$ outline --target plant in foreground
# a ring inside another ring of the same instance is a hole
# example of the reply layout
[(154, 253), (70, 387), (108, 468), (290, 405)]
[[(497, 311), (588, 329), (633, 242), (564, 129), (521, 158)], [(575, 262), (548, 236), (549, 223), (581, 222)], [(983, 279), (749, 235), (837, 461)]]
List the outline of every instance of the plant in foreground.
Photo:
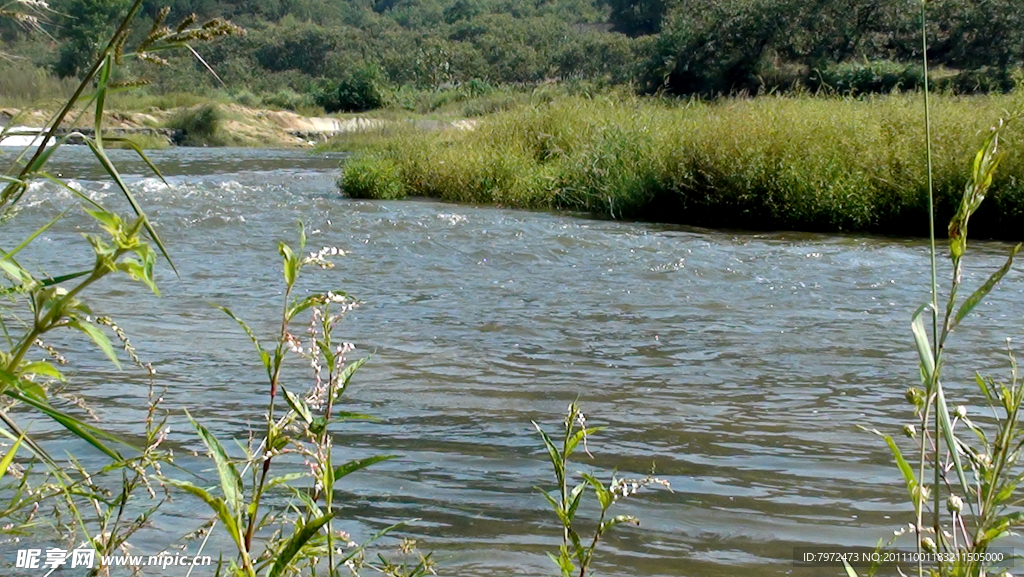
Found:
[[(556, 514), (562, 526), (562, 544), (557, 555), (548, 555), (560, 567), (562, 577), (585, 577), (591, 574), (590, 568), (597, 547), (602, 537), (615, 526), (624, 523), (639, 525), (639, 519), (628, 515), (609, 516), (609, 509), (619, 501), (634, 494), (642, 488), (654, 484), (661, 485), (671, 490), (668, 482), (650, 475), (641, 479), (629, 479), (613, 476), (609, 484), (605, 485), (593, 474), (581, 473), (582, 481), (571, 487), (568, 465), (572, 455), (583, 442), (585, 452), (589, 453), (586, 447), (588, 437), (602, 428), (587, 427), (585, 416), (574, 401), (569, 405), (564, 422), (561, 447), (557, 446), (537, 423), (533, 423), (542, 438), (555, 472), (557, 498), (552, 496), (550, 491), (540, 489)], [(601, 511), (592, 535), (586, 538), (582, 537), (578, 531), (577, 514), (583, 498), (589, 487), (592, 491)]]
[[(931, 302), (920, 307), (913, 315), (911, 327), (920, 362), (921, 386), (908, 388), (906, 397), (914, 407), (915, 423), (904, 427), (905, 434), (916, 441), (916, 470), (890, 436), (884, 435), (904, 479), (915, 514), (910, 530), (915, 536), (918, 557), (917, 573), (943, 576), (983, 576), (989, 574), (1000, 559), (986, 554), (993, 543), (1024, 524), (1024, 515), (1018, 508), (1024, 501), (1014, 495), (1024, 475), (1018, 459), (1024, 444), (1024, 432), (1019, 421), (1024, 392), (1013, 351), (1008, 351), (1011, 368), (1010, 381), (1002, 382), (977, 374), (974, 380), (992, 416), (970, 419), (966, 405), (958, 405), (951, 411), (941, 376), (945, 363), (946, 340), (1007, 274), (1022, 245), (1012, 248), (1006, 262), (964, 300), (957, 299), (963, 283), (963, 259), (967, 250), (968, 222), (986, 197), (1003, 154), (999, 147), (1001, 132), (1005, 124), (1001, 121), (990, 133), (975, 157), (971, 175), (949, 226), (950, 287), (944, 308), (939, 306), (933, 196), (928, 197), (931, 210)], [(925, 104), (928, 147), (928, 174), (931, 182), (931, 133), (927, 87), (926, 83)], [(926, 11), (922, 2), (922, 33), (925, 71), (927, 66)], [(931, 335), (925, 325), (925, 311), (931, 312)], [(936, 556), (926, 564), (925, 554)], [(847, 573), (855, 576), (854, 570), (847, 565)]]
[[(187, 481), (169, 479), (165, 481), (201, 498), (209, 506), (236, 547), (238, 559), (229, 561), (230, 574), (275, 576), (306, 572), (333, 576), (367, 567), (390, 575), (415, 577), (434, 572), (430, 555), (418, 557), (413, 566), (393, 562), (378, 554), (378, 562), (365, 559), (364, 547), (404, 524), (398, 523), (382, 530), (359, 546), (344, 533), (334, 530), (333, 520), (340, 513), (334, 500), (336, 483), (345, 476), (379, 462), (390, 459), (395, 455), (381, 455), (335, 464), (330, 425), (370, 416), (339, 410), (341, 400), (354, 374), (370, 357), (347, 363), (346, 355), (354, 349), (350, 343), (339, 343), (333, 338), (335, 326), (358, 302), (343, 292), (324, 292), (302, 297), (294, 296), (296, 284), (305, 266), (333, 267), (328, 258), (345, 254), (337, 248), (327, 247), (303, 256), (307, 237), (301, 227), (298, 251), (280, 242), (285, 286), (280, 327), (270, 347), (265, 347), (250, 327), (226, 308), (221, 309), (235, 320), (252, 340), (266, 373), (268, 395), (265, 432), (261, 441), (240, 461), (230, 458), (221, 443), (195, 419), (191, 420), (216, 465), (221, 495)], [(300, 394), (285, 384), (287, 356), (299, 355), (312, 371), (312, 386)], [(275, 490), (291, 498), (285, 508), (267, 505)], [(288, 408), (282, 415), (277, 408), (282, 396)], [(405, 544), (403, 554), (412, 555), (415, 548)], [(295, 326), (305, 327), (305, 338), (296, 332)], [(298, 484), (304, 480), (312, 482), (312, 489)], [(242, 477), (250, 470), (248, 488)], [(293, 466), (300, 459), (306, 467)]]
[[(46, 124), (38, 143), (23, 150), (0, 176), (0, 228), (17, 217), (21, 199), (33, 183), (48, 182), (68, 192), (79, 201), (15, 244), (0, 248), (0, 343), (0, 433), (15, 443), (0, 462), (0, 475), (14, 481), (0, 486), (2, 530), (6, 535), (39, 537), (43, 526), (49, 525), (76, 547), (86, 547), (101, 557), (126, 548), (128, 539), (146, 524), (160, 503), (149, 479), (171, 455), (160, 447), (167, 434), (159, 407), (162, 397), (150, 387), (145, 438), (131, 444), (74, 416), (69, 404), (89, 410), (83, 399), (58, 389), (66, 385), (64, 356), (51, 343), (58, 332), (69, 329), (90, 339), (116, 367), (121, 365), (108, 331), (114, 333), (133, 363), (153, 374), (152, 367), (141, 362), (124, 332), (108, 317), (95, 313), (87, 301), (88, 292), (103, 279), (121, 275), (140, 282), (157, 294), (154, 272), (157, 250), (166, 255), (164, 247), (138, 202), (105, 151), (105, 144), (128, 145), (160, 176), (158, 171), (133, 142), (103, 135), (105, 103), (109, 94), (127, 87), (113, 82), (116, 67), (127, 57), (159, 62), (158, 53), (181, 48), (191, 49), (190, 43), (218, 38), (239, 30), (219, 19), (196, 27), (194, 16), (172, 29), (163, 25), (168, 12), (161, 11), (148, 34), (135, 47), (128, 47), (130, 24), (144, 3), (140, 0), (133, 3), (114, 34), (87, 71), (72, 96)], [(63, 270), (56, 274), (39, 273), (20, 263), (21, 252), (79, 208), (92, 220), (93, 230), (83, 235), (92, 254), (92, 265), (82, 270)], [(81, 138), (133, 212), (128, 217), (95, 201), (86, 193), (47, 171), (47, 163), (71, 136)], [(72, 456), (58, 463), (17, 420), (21, 410), (46, 417), (111, 458), (99, 471), (89, 471)], [(95, 135), (54, 136), (65, 120), (74, 124), (89, 110), (94, 115)], [(32, 455), (27, 468), (14, 460), (21, 447)], [(149, 505), (135, 499), (142, 488), (149, 494)], [(43, 463), (45, 472), (34, 472), (33, 465)], [(107, 571), (102, 560), (93, 572)], [(6, 127), (0, 136), (14, 134)]]

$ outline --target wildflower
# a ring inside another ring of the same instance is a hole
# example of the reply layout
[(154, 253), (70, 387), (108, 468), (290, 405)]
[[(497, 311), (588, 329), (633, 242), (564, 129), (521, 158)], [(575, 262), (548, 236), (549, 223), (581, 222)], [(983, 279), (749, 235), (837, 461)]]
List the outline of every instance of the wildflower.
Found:
[(950, 495), (947, 500), (947, 508), (950, 513), (954, 514), (958, 514), (962, 509), (964, 504), (962, 498), (956, 495)]
[(312, 264), (320, 267), (324, 269), (332, 268), (335, 265), (326, 259), (331, 256), (345, 256), (346, 253), (336, 247), (324, 247), (316, 252), (312, 252), (303, 260), (303, 264)]

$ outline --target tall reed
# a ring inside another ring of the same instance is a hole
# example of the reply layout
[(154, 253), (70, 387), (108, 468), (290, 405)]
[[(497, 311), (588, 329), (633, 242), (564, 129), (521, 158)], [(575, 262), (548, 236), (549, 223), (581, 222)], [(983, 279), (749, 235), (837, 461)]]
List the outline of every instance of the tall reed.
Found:
[[(966, 403), (953, 406), (947, 398), (941, 373), (948, 363), (945, 353), (949, 337), (1007, 274), (1022, 245), (1013, 246), (1005, 263), (965, 299), (958, 298), (963, 284), (963, 261), (967, 251), (968, 223), (990, 192), (1004, 153), (999, 144), (1006, 125), (1002, 120), (991, 130), (980, 150), (975, 154), (969, 178), (948, 226), (951, 276), (945, 304), (941, 308), (938, 278), (938, 252), (935, 228), (935, 201), (931, 189), (933, 165), (929, 93), (924, 93), (926, 148), (925, 161), (929, 182), (930, 274), (931, 301), (917, 309), (912, 318), (911, 328), (920, 361), (921, 386), (910, 387), (905, 395), (914, 408), (915, 422), (904, 427), (905, 434), (915, 441), (916, 470), (891, 437), (883, 434), (904, 479), (915, 517), (911, 526), (917, 553), (916, 573), (944, 576), (984, 576), (997, 566), (998, 557), (986, 554), (993, 544), (1024, 523), (1024, 517), (1016, 509), (1021, 502), (1014, 494), (1024, 475), (1017, 456), (1024, 445), (1024, 432), (1019, 421), (1024, 392), (1012, 349), (1008, 353), (1011, 368), (1009, 381), (1005, 383), (977, 374), (975, 383), (992, 413), (990, 417), (969, 417)], [(925, 72), (928, 68), (927, 3), (921, 2), (922, 62)], [(930, 315), (930, 333), (926, 325), (926, 315)], [(847, 573), (856, 574), (847, 564)]]

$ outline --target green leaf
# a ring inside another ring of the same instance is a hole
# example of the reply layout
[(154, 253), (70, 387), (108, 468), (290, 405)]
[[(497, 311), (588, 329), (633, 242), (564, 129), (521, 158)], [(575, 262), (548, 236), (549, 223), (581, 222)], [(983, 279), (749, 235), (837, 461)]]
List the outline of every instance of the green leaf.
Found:
[(228, 508), (223, 499), (214, 496), (204, 489), (197, 486), (187, 481), (165, 478), (160, 478), (160, 480), (185, 491), (198, 497), (205, 502), (218, 517), (239, 548), (240, 549), (244, 548), (243, 537), (239, 530), (239, 526), (233, 514)]
[(0, 461), (0, 481), (2, 479), (13, 462), (14, 458), (24, 439), (24, 434), (22, 434)]
[(570, 438), (566, 444), (565, 454), (568, 455), (572, 454), (580, 442), (585, 438), (605, 428), (606, 427), (594, 427), (592, 428), (580, 429)]
[(571, 520), (574, 516), (577, 509), (581, 501), (582, 496), (588, 483), (580, 483), (572, 489), (569, 495), (569, 504), (567, 508), (567, 517)]
[(958, 325), (988, 294), (1003, 277), (1008, 273), (1012, 266), (1013, 260), (1021, 249), (1022, 245), (1018, 243), (1011, 251), (1004, 265), (990, 276), (986, 282), (966, 299), (957, 312), (953, 322), (953, 326)]
[(59, 380), (63, 382), (65, 379), (58, 369), (48, 362), (43, 361), (29, 363), (22, 366), (18, 369), (20, 375), (33, 374), (48, 377)]
[(627, 515), (619, 515), (614, 517), (605, 523), (603, 530), (608, 530), (619, 524), (626, 523), (637, 526), (641, 525), (639, 519), (633, 516)]
[(269, 480), (266, 486), (266, 490), (274, 486), (281, 484), (287, 485), (293, 482), (301, 479), (305, 477), (308, 473), (290, 473), (275, 477)]
[(272, 378), (272, 374), (271, 359), (269, 354), (261, 345), (258, 339), (250, 327), (244, 321), (239, 318), (229, 309), (222, 306), (214, 305), (238, 323), (249, 337), (256, 349), (267, 372), (268, 378)]
[(916, 346), (926, 378), (930, 380), (935, 370), (935, 361), (924, 325), (923, 312), (930, 305), (921, 305), (915, 312), (912, 318), (912, 330)]
[(22, 242), (9, 252), (2, 254), (5, 260), (10, 259), (27, 246), (39, 236), (63, 218), (71, 209), (69, 208), (60, 214), (22, 240)]
[(550, 438), (536, 422), (532, 422), (535, 427), (542, 437), (544, 443), (550, 459), (554, 467), (556, 477), (558, 485), (561, 485), (563, 481), (564, 471), (563, 461), (560, 454)]
[(269, 577), (279, 577), (287, 568), (289, 564), (296, 555), (307, 542), (320, 531), (320, 530), (336, 513), (332, 511), (307, 523), (295, 532), (291, 538), (277, 555), (276, 560), (269, 574)]
[(537, 486), (537, 490), (542, 493), (558, 517), (563, 526), (567, 526), (571, 523), (571, 519), (562, 508), (562, 505), (556, 500), (546, 491)]
[(594, 488), (596, 495), (603, 510), (607, 510), (611, 505), (613, 501), (613, 497), (611, 493), (597, 478), (592, 475), (584, 473), (580, 475)]
[(30, 395), (26, 395), (10, 390), (5, 390), (4, 394), (27, 404), (42, 412), (60, 424), (73, 434), (115, 460), (122, 460), (122, 456), (116, 451), (110, 448), (100, 441), (99, 437), (116, 442), (128, 444), (112, 435), (95, 427), (86, 424), (54, 408), (47, 403)]
[(218, 474), (227, 505), (236, 515), (241, 512), (243, 485), (240, 475), (234, 465), (228, 457), (222, 445), (209, 431), (194, 419), (186, 409), (186, 414), (208, 449), (216, 465)]
[(282, 391), (289, 405), (300, 417), (307, 425), (313, 422), (313, 415), (310, 409), (304, 400), (301, 398), (288, 391), (282, 386)]
[(957, 440), (954, 433), (946, 401), (941, 383), (936, 382), (936, 400), (937, 416), (939, 423), (941, 433), (951, 454), (955, 470), (960, 482), (965, 495), (971, 494), (970, 487), (960, 457), (960, 452)]
[(348, 386), (354, 374), (369, 360), (372, 355), (368, 355), (350, 363), (343, 369), (339, 376), (339, 382), (343, 385), (337, 389), (335, 396), (335, 401), (341, 398)]
[(88, 322), (83, 322), (77, 318), (73, 318), (68, 321), (67, 325), (72, 328), (79, 330), (89, 336), (119, 370), (121, 367), (117, 358), (115, 350), (106, 334), (96, 326)]
[(354, 472), (372, 465), (376, 463), (396, 458), (398, 455), (379, 455), (368, 458), (350, 461), (341, 465), (334, 470), (334, 480), (340, 479)]
[(847, 577), (858, 577), (856, 572), (848, 562), (845, 558), (842, 559)]
[(994, 401), (992, 394), (984, 378), (981, 374), (976, 372), (975, 375), (975, 381), (981, 391), (991, 406)]
[[(894, 441), (891, 436), (882, 433), (875, 429), (865, 429), (883, 438), (889, 447), (895, 459), (897, 465), (905, 481), (911, 500), (915, 499), (914, 494), (918, 483), (912, 468), (903, 456), (901, 451)], [(915, 501), (915, 508), (919, 505)]]
[(180, 276), (161, 239), (149, 222), (148, 218), (124, 182), (116, 168), (107, 156), (105, 152), (89, 139), (85, 139), (85, 141), (108, 174), (116, 184), (131, 206), (136, 215), (142, 220), (143, 225), (154, 243), (159, 249), (170, 265), (176, 276)]
[(34, 279), (30, 273), (25, 269), (11, 259), (5, 258), (0, 260), (0, 268), (5, 272), (16, 282), (22, 285), (29, 285), (33, 283)]
[(279, 244), (279, 251), (284, 259), (283, 268), (284, 277), (286, 284), (290, 287), (294, 285), (298, 274), (299, 266), (299, 261), (290, 247), (283, 242)]

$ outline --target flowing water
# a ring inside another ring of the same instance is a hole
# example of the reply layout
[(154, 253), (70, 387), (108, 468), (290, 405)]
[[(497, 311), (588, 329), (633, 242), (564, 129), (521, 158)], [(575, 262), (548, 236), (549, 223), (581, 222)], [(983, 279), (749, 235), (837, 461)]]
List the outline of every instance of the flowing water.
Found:
[[(282, 294), (277, 241), (295, 241), (298, 220), (305, 221), (313, 248), (336, 245), (349, 253), (330, 271), (309, 271), (303, 288), (342, 289), (363, 300), (337, 333), (373, 357), (357, 375), (348, 395), (350, 410), (375, 414), (381, 421), (335, 427), (336, 460), (386, 453), (400, 456), (344, 480), (342, 527), (359, 539), (399, 519), (418, 518), (403, 533), (434, 553), (443, 576), (552, 575), (546, 553), (556, 549), (561, 532), (538, 489), (554, 485), (549, 465), (531, 421), (555, 431), (569, 402), (578, 397), (592, 424), (608, 427), (589, 441), (593, 459), (581, 454), (575, 470), (643, 476), (654, 466), (674, 491), (650, 490), (623, 504), (620, 511), (641, 517), (642, 527), (616, 529), (599, 555), (599, 573), (611, 576), (840, 575), (841, 569), (793, 567), (794, 546), (871, 546), (911, 519), (902, 481), (881, 438), (856, 428), (863, 424), (895, 435), (912, 414), (902, 394), (918, 377), (909, 331), (910, 312), (927, 300), (927, 246), (920, 240), (817, 234), (728, 232), (422, 201), (378, 202), (344, 199), (334, 186), (339, 158), (283, 151), (174, 149), (152, 153), (170, 185), (146, 175), (142, 163), (116, 155), (168, 246), (181, 276), (160, 268), (161, 299), (122, 281), (98, 287), (95, 309), (112, 314), (132, 336), (142, 358), (153, 363), (172, 416), (172, 439), (182, 465), (211, 479), (210, 464), (187, 453), (201, 448), (181, 414), (186, 408), (225, 441), (245, 442), (249, 427), (261, 423), (267, 389), (247, 336), (212, 304), (227, 305), (267, 337), (273, 334)], [(1023, 280), (1015, 271), (952, 340), (948, 396), (972, 395), (971, 370), (1007, 375), (1004, 338), (1021, 336)], [(113, 371), (97, 351), (74, 339), (66, 347), (76, 372), (69, 390), (91, 401), (107, 430), (139, 434), (146, 400), (146, 379), (137, 370)], [(40, 238), (23, 260), (57, 274), (91, 262), (80, 232), (91, 226), (87, 218), (73, 213), (67, 222)], [(140, 552), (152, 555), (211, 517), (198, 501), (180, 495), (134, 543)], [(71, 202), (66, 193), (44, 186), (31, 189), (20, 217), (2, 227), (0, 243), (6, 249)], [(82, 149), (68, 147), (51, 166), (99, 200), (124, 205)], [(1005, 244), (973, 242), (966, 282), (976, 283), (1001, 262)], [(74, 451), (94, 466), (104, 462), (95, 450), (54, 436), (53, 447)], [(231, 556), (229, 543), (216, 536), (204, 552)]]

